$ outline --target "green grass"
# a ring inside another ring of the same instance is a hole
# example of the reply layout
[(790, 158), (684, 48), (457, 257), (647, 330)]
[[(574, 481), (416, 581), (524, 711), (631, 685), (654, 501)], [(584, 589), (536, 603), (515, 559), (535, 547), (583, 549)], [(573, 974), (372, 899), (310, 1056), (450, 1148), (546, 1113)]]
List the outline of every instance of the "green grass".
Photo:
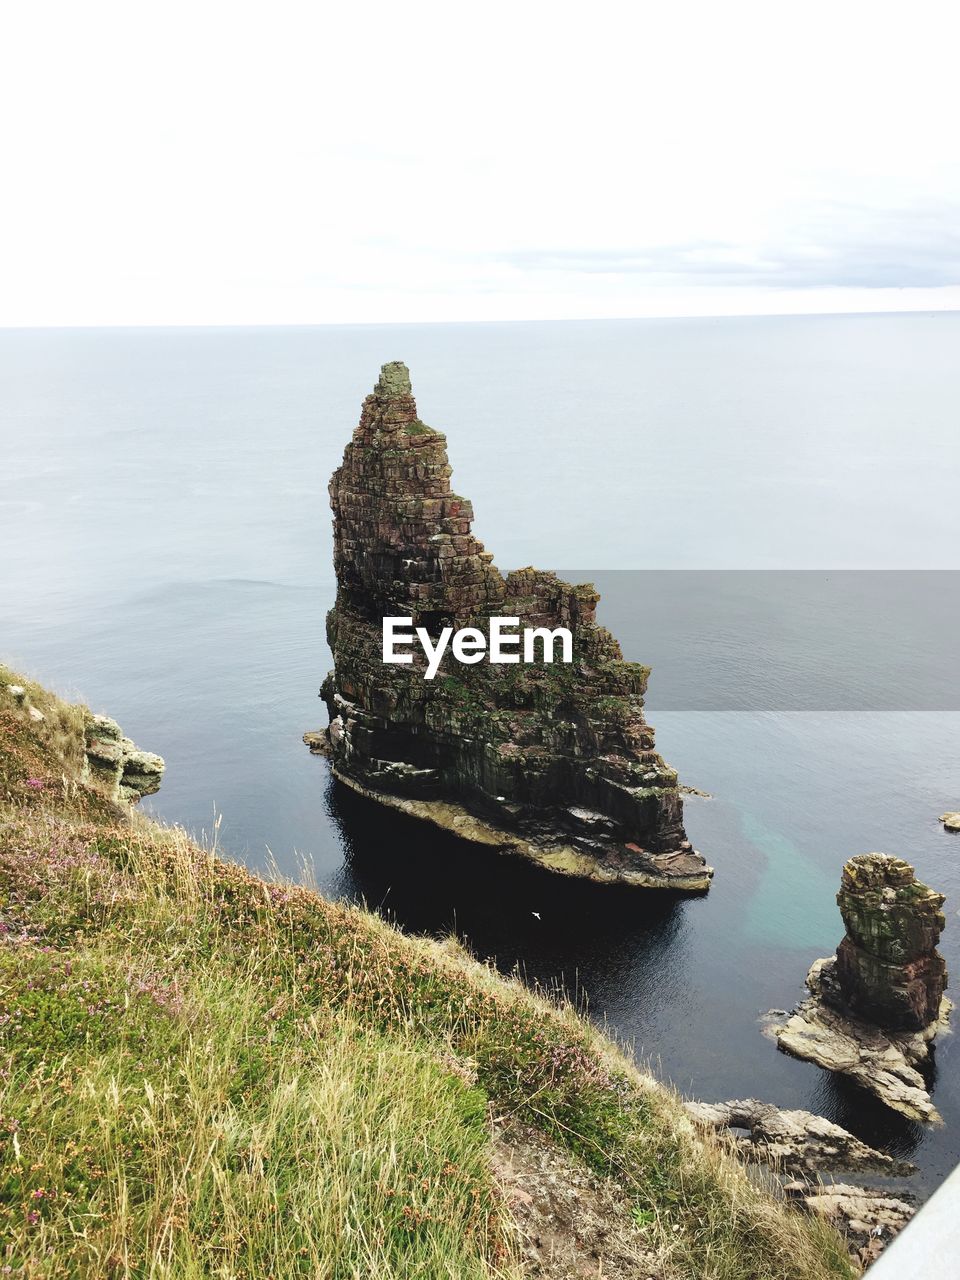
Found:
[(256, 973), (209, 980), (202, 990), (192, 981), (166, 985), (92, 949), (74, 963), (57, 954), (31, 956), (20, 973), (17, 954), (4, 955), (0, 976), (1, 1016), (12, 1016), (6, 1043), (24, 1045), (0, 1095), (9, 1140), (16, 1136), (14, 1159), (5, 1162), (2, 1192), (6, 1262), (40, 1274), (281, 1277), (298, 1275), (483, 1277), (497, 1271), (493, 1201), (486, 1170), (486, 1116), (484, 1095), (441, 1067), (413, 1036), (371, 1037), (345, 1015), (292, 1017), (266, 1009)]
[(660, 1250), (665, 1276), (724, 1280), (808, 1280), (852, 1274), (838, 1236), (756, 1187), (724, 1145), (698, 1135), (675, 1098), (567, 1007), (539, 997), (472, 960), (455, 944), (405, 937), (373, 915), (323, 900), (303, 886), (265, 882), (192, 843), (183, 833), (136, 818), (129, 823), (68, 774), (77, 757), (64, 750), (57, 716), (35, 725), (0, 693), (0, 917), (7, 937), (0, 949), (0, 1263), (22, 1277), (380, 1278), (516, 1279), (524, 1273), (516, 1233), (489, 1173), (489, 1112), (529, 1122), (625, 1189), (644, 1245)]

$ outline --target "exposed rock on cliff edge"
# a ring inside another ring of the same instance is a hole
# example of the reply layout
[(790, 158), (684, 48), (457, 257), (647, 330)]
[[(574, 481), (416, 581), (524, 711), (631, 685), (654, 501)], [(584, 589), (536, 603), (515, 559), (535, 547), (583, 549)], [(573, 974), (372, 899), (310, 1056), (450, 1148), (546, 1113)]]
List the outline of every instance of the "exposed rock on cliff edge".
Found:
[[(86, 707), (76, 706), (67, 708), (73, 720), (66, 735), (61, 721), (65, 704), (53, 700), (40, 686), (17, 682), (0, 681), (0, 687), (30, 722), (45, 729), (47, 735), (71, 741), (80, 757), (74, 762), (78, 782), (92, 786), (110, 803), (122, 806), (136, 804), (143, 796), (156, 793), (160, 787), (166, 763), (159, 755), (139, 749), (132, 740), (125, 736), (116, 721), (104, 715), (94, 715)], [(36, 777), (32, 784), (42, 788), (45, 780)]]
[(165, 767), (163, 759), (156, 754), (140, 750), (130, 739), (125, 737), (117, 722), (106, 716), (98, 715), (92, 717), (87, 727), (85, 738), (86, 761), (90, 776), (97, 782), (108, 797), (119, 802), (136, 803), (145, 795), (154, 794), (159, 790)]
[(875, 1172), (890, 1176), (909, 1176), (916, 1172), (915, 1166), (869, 1146), (839, 1125), (805, 1110), (780, 1108), (755, 1098), (717, 1103), (690, 1101), (685, 1104), (688, 1112), (697, 1123), (718, 1132), (738, 1130), (737, 1147), (745, 1158), (774, 1166), (785, 1172), (813, 1177), (826, 1172)]
[[(569, 585), (550, 573), (528, 568), (502, 575), (471, 531), (472, 504), (452, 491), (445, 436), (419, 421), (406, 366), (397, 362), (385, 365), (330, 485), (338, 591), (326, 628), (336, 667), (321, 689), (329, 711), (328, 750), (335, 775), (359, 792), (479, 843), (522, 855), (555, 872), (597, 880), (688, 891), (706, 890), (713, 872), (685, 838), (677, 773), (655, 752), (653, 731), (641, 711), (649, 669), (624, 660), (617, 640), (594, 620), (599, 596), (591, 585)], [(518, 618), (520, 627), (569, 628), (573, 638), (573, 663), (460, 664), (448, 652), (434, 680), (425, 680), (425, 659), (415, 646), (411, 665), (386, 665), (382, 658), (382, 619), (409, 616), (435, 638), (443, 627), (480, 626), (492, 616)]]

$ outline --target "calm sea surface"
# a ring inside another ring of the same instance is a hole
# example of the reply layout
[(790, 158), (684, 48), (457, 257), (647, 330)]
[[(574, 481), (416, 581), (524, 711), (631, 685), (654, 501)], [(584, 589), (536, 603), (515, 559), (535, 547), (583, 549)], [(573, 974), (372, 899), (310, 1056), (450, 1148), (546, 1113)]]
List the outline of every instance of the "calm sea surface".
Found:
[[(944, 954), (960, 979), (960, 838), (944, 833), (937, 815), (960, 806), (960, 688), (956, 658), (960, 608), (960, 314), (869, 317), (241, 330), (0, 331), (0, 439), (6, 481), (0, 494), (0, 659), (118, 719), (139, 744), (167, 758), (167, 779), (151, 810), (200, 834), (222, 812), (221, 847), (258, 868), (273, 860), (292, 875), (307, 858), (324, 893), (364, 900), (412, 930), (461, 932), (476, 951), (541, 982), (562, 983), (684, 1092), (711, 1100), (750, 1095), (821, 1112), (922, 1166), (911, 1187), (924, 1194), (960, 1159), (960, 1050), (951, 1036), (937, 1045), (935, 1098), (947, 1126), (926, 1133), (812, 1066), (783, 1057), (759, 1032), (758, 1014), (796, 1001), (810, 961), (833, 950), (843, 931), (834, 900), (844, 859), (875, 848), (910, 858), (923, 878), (948, 894)], [(456, 488), (474, 500), (477, 531), (503, 570), (532, 563), (598, 582), (601, 618), (618, 634), (628, 657), (653, 664), (648, 707), (663, 755), (712, 799), (687, 801), (687, 831), (718, 871), (711, 894), (696, 901), (581, 886), (475, 850), (364, 803), (331, 782), (325, 762), (306, 753), (299, 736), (324, 722), (316, 691), (328, 665), (323, 618), (334, 597), (327, 484), (383, 361), (407, 360), (423, 420), (447, 432)]]

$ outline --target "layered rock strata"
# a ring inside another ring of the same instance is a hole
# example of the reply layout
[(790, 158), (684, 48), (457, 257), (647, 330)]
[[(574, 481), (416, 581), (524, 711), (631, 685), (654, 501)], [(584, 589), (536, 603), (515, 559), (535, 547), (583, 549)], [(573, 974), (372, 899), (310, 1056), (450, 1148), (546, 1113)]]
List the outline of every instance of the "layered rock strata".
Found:
[(874, 852), (853, 858), (845, 866), (837, 899), (847, 931), (834, 957), (815, 961), (806, 979), (811, 996), (799, 1005), (786, 1022), (769, 1028), (782, 1050), (853, 1078), (888, 1105), (915, 1120), (938, 1123), (939, 1119), (920, 1068), (929, 1056), (931, 1043), (946, 1021), (950, 1005), (944, 994), (947, 978), (946, 966), (935, 946), (946, 921), (941, 909), (945, 897), (916, 880), (913, 867), (901, 859)]
[(785, 1172), (815, 1177), (822, 1173), (878, 1172), (888, 1176), (910, 1176), (916, 1172), (915, 1166), (869, 1146), (848, 1131), (823, 1117), (804, 1110), (782, 1109), (755, 1098), (717, 1103), (689, 1101), (684, 1105), (696, 1123), (716, 1131), (733, 1131), (738, 1149), (745, 1158), (769, 1164)]
[[(156, 793), (160, 787), (166, 763), (159, 755), (141, 750), (124, 734), (116, 721), (104, 715), (93, 715), (84, 708), (83, 745), (84, 752), (79, 775), (82, 782), (92, 784), (112, 803), (128, 805), (136, 804), (143, 796)], [(26, 685), (8, 684), (4, 687), (17, 706), (23, 709), (35, 725), (46, 721), (45, 713), (32, 703)]]
[(161, 785), (165, 764), (161, 756), (138, 749), (131, 739), (124, 736), (118, 723), (107, 716), (95, 715), (87, 724), (85, 735), (85, 765), (82, 778), (91, 780), (103, 794), (116, 803), (136, 804), (143, 796), (156, 793)]
[(876, 853), (854, 857), (844, 866), (837, 902), (847, 931), (837, 950), (835, 966), (823, 968), (821, 978), (825, 1000), (842, 1011), (849, 1011), (888, 1030), (920, 1031), (938, 1020), (947, 978), (946, 965), (936, 946), (946, 921), (942, 910), (944, 896), (916, 880), (913, 866), (898, 858)]
[[(617, 640), (594, 620), (599, 596), (591, 585), (569, 585), (551, 573), (528, 568), (502, 575), (472, 531), (472, 504), (452, 490), (445, 436), (420, 422), (405, 365), (386, 364), (330, 485), (338, 598), (326, 624), (335, 666), (320, 691), (329, 711), (328, 750), (335, 776), (360, 792), (482, 844), (525, 856), (555, 872), (597, 880), (687, 891), (705, 891), (713, 872), (685, 838), (677, 775), (655, 751), (654, 735), (641, 710), (650, 669), (624, 660)], [(425, 680), (425, 658), (415, 645), (410, 665), (387, 665), (382, 656), (383, 617), (410, 617), (435, 639), (443, 627), (479, 627), (493, 616), (517, 618), (521, 628), (569, 628), (573, 638), (573, 663), (460, 664), (448, 652), (434, 680)]]
[(783, 1191), (808, 1211), (824, 1218), (840, 1231), (845, 1238), (853, 1260), (861, 1270), (868, 1268), (908, 1223), (917, 1209), (912, 1196), (894, 1195), (882, 1187), (866, 1187), (831, 1181), (813, 1185), (801, 1181), (786, 1184)]

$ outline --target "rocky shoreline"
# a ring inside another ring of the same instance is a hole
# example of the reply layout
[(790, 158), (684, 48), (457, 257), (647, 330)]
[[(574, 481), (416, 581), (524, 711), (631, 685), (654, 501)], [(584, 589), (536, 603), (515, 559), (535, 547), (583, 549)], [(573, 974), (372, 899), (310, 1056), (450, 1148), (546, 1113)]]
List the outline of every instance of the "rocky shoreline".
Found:
[(760, 1166), (779, 1183), (783, 1195), (803, 1206), (806, 1211), (826, 1218), (842, 1232), (854, 1259), (861, 1266), (868, 1266), (917, 1211), (914, 1196), (898, 1190), (894, 1195), (887, 1187), (831, 1180), (831, 1175), (872, 1174), (890, 1178), (912, 1176), (916, 1167), (869, 1146), (840, 1126), (804, 1110), (785, 1110), (753, 1098), (722, 1103), (686, 1102), (687, 1112), (699, 1127), (728, 1135), (741, 1158)]

